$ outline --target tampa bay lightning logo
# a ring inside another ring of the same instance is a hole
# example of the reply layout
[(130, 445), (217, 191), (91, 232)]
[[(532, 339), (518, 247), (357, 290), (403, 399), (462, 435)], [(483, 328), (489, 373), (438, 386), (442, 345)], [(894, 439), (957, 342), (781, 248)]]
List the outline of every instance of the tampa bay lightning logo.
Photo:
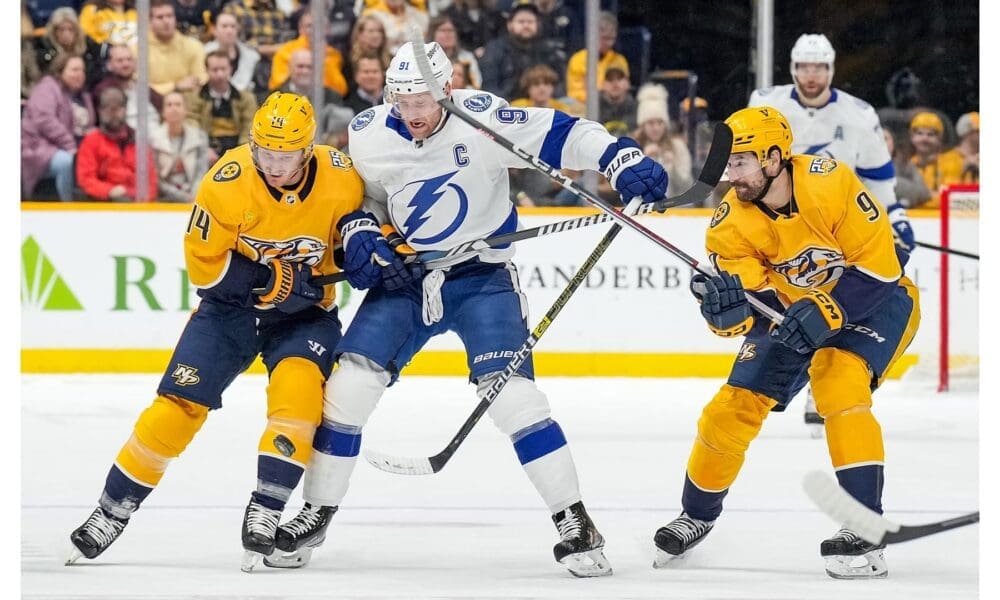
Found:
[(492, 97), (487, 94), (478, 94), (465, 99), (463, 105), (470, 110), (476, 112), (484, 112), (492, 105)]
[(390, 197), (388, 202), (394, 224), (402, 223), (401, 234), (411, 243), (425, 245), (435, 244), (446, 239), (458, 230), (463, 223), (468, 213), (468, 196), (461, 186), (448, 182), (459, 170), (432, 178), (410, 182)]
[(371, 108), (362, 112), (355, 117), (351, 124), (351, 128), (355, 131), (359, 131), (363, 129), (373, 121), (375, 114), (375, 110)]

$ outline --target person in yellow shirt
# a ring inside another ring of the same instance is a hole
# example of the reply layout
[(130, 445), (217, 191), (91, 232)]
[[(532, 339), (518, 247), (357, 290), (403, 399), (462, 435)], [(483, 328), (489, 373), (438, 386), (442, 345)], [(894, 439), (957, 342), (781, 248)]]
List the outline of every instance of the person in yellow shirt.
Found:
[[(298, 26), (299, 35), (295, 39), (280, 46), (273, 58), (271, 72), (268, 87), (272, 90), (277, 89), (289, 79), (290, 73), (290, 62), (291, 56), (296, 50), (307, 49), (311, 50), (312, 41), (313, 18), (311, 12), (303, 12), (299, 19)], [(347, 83), (343, 73), (343, 57), (338, 50), (328, 45), (324, 42), (326, 56), (324, 61), (323, 76), (324, 86), (337, 92), (341, 97), (346, 96), (348, 89)]]
[(85, 33), (99, 44), (108, 43), (113, 45), (122, 44), (134, 44), (137, 38), (137, 13), (134, 0), (97, 0), (82, 7), (79, 18), (80, 24)]
[(171, 0), (150, 0), (150, 24), (148, 74), (150, 87), (162, 96), (172, 91), (190, 92), (208, 81), (205, 63), (205, 50), (200, 41), (181, 34), (177, 31), (175, 10)]
[(964, 164), (964, 160), (960, 152), (954, 149), (941, 153), (944, 127), (940, 117), (932, 112), (919, 112), (910, 120), (910, 137), (915, 153), (911, 159), (932, 193), (931, 199), (920, 207), (936, 209), (940, 207), (940, 190), (945, 185), (961, 183)]
[[(616, 41), (618, 33), (618, 20), (611, 12), (604, 11), (600, 13), (598, 24), (599, 38), (599, 56), (597, 66), (597, 89), (600, 90), (605, 78), (606, 71), (613, 66), (619, 68), (628, 76), (629, 72), (629, 66), (626, 58), (612, 49)], [(577, 101), (582, 103), (586, 102), (586, 87), (587, 53), (586, 49), (582, 49), (572, 55), (568, 63), (566, 78), (567, 95)]]

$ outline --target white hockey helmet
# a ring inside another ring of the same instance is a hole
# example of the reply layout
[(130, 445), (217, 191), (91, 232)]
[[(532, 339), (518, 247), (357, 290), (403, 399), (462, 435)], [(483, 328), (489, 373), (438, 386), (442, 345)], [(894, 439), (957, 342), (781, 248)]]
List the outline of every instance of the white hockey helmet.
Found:
[(828, 65), (831, 83), (834, 71), (835, 51), (827, 37), (822, 34), (803, 34), (797, 40), (791, 51), (790, 70), (794, 81), (795, 75), (795, 64), (800, 63), (815, 63)]
[[(409, 41), (400, 46), (392, 60), (385, 74), (384, 99), (387, 104), (396, 105), (398, 95), (417, 94), (431, 91), (416, 64), (414, 45)], [(451, 61), (437, 42), (432, 42), (423, 45), (434, 76), (435, 82), (439, 90), (443, 90), (446, 84), (451, 82), (453, 67)]]

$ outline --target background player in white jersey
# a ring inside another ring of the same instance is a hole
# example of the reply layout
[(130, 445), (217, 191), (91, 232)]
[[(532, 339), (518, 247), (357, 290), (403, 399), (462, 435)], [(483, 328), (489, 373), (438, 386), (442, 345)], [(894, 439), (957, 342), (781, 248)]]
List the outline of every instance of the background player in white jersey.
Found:
[[(511, 258), (513, 247), (484, 250), (473, 258), (457, 258), (451, 266), (424, 274), (418, 263), (402, 264), (380, 233), (379, 224), (392, 224), (416, 252), (448, 249), (460, 243), (516, 230), (518, 213), (509, 199), (508, 168), (525, 168), (526, 163), (443, 110), (430, 95), (428, 85), (437, 85), (460, 107), (524, 149), (557, 168), (601, 170), (626, 200), (640, 195), (645, 202), (663, 198), (668, 178), (661, 166), (644, 155), (631, 138), (615, 139), (599, 124), (544, 108), (511, 108), (505, 99), (484, 92), (451, 89), (452, 65), (436, 42), (426, 48), (436, 81), (426, 83), (417, 68), (413, 45), (407, 42), (395, 55), (386, 73), (386, 103), (358, 114), (351, 125), (349, 146), (354, 164), (366, 185), (365, 209), (346, 216), (340, 223), (345, 252), (344, 268), (352, 285), (369, 292), (336, 352), (340, 362), (326, 389), (323, 422), (316, 435), (304, 491), (306, 506), (296, 518), (278, 528), (278, 548), (301, 554), (322, 543), (328, 523), (346, 493), (359, 450), (362, 429), (386, 387), (397, 380), (399, 372), (432, 336), (454, 330), (464, 342), (471, 380), (484, 392), (527, 338), (526, 305)], [(555, 558), (578, 577), (608, 575), (612, 571), (602, 551), (604, 541), (582, 504), (575, 466), (562, 430), (551, 417), (547, 399), (535, 384), (530, 358), (488, 408), (494, 424), (512, 440), (518, 459), (552, 514), (561, 539), (554, 547)]]
[[(867, 188), (886, 207), (893, 227), (896, 244), (911, 253), (915, 246), (914, 236), (903, 206), (897, 200), (895, 192), (895, 171), (878, 116), (870, 104), (832, 86), (836, 51), (824, 34), (802, 34), (791, 50), (790, 72), (794, 83), (756, 90), (751, 93), (749, 106), (774, 106), (788, 119), (793, 131), (792, 153), (826, 156), (844, 163), (852, 168)], [(804, 419), (815, 438), (823, 435), (823, 419), (816, 411), (815, 403), (810, 389), (808, 393)]]

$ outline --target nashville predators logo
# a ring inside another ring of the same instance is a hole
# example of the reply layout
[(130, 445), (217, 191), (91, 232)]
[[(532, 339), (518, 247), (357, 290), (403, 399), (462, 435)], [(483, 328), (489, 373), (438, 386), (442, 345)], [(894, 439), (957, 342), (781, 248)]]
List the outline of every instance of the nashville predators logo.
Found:
[(722, 202), (718, 207), (713, 215), (710, 224), (710, 228), (714, 228), (726, 218), (730, 213), (731, 208), (728, 202)]
[(184, 386), (195, 385), (200, 382), (200, 378), (197, 374), (199, 369), (178, 363), (171, 376), (175, 381), (178, 386)]
[(345, 154), (331, 149), (330, 154), (331, 164), (335, 167), (346, 171), (351, 169), (353, 165), (352, 159)]
[(317, 266), (321, 261), (323, 256), (327, 249), (327, 245), (320, 240), (312, 237), (302, 236), (280, 241), (255, 239), (242, 234), (239, 239), (254, 251), (254, 260), (265, 264), (271, 260), (278, 259), (304, 263), (310, 266)]
[(752, 360), (757, 357), (756, 348), (756, 343), (745, 342), (741, 347), (737, 357), (737, 362), (742, 362)]
[(241, 173), (241, 169), (240, 164), (234, 161), (230, 161), (224, 165), (217, 171), (213, 177), (213, 180), (217, 182), (224, 182), (236, 179)]
[(824, 175), (828, 174), (834, 170), (837, 166), (837, 162), (829, 158), (814, 158), (810, 164), (808, 171), (812, 173)]
[(793, 286), (804, 289), (816, 288), (837, 280), (842, 274), (846, 266), (843, 255), (836, 251), (824, 248), (810, 247), (801, 252), (795, 257), (785, 262), (772, 265), (772, 270), (783, 277)]

